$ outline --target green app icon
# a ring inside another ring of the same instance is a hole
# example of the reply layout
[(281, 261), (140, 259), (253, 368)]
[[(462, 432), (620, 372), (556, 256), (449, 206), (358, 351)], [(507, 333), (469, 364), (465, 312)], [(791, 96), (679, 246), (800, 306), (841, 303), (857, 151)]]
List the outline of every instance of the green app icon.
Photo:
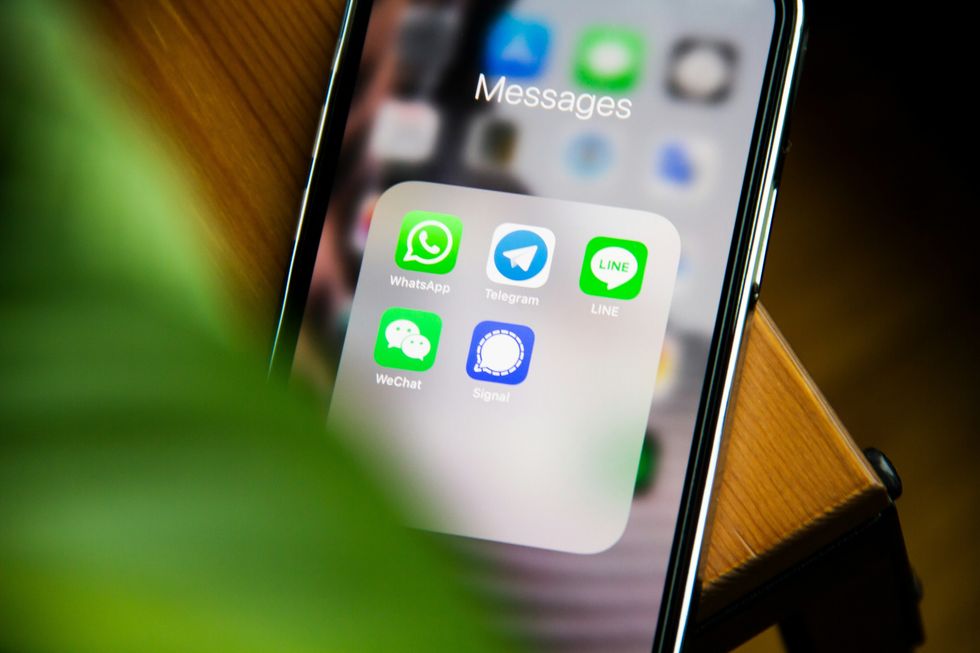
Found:
[(411, 211), (404, 215), (395, 254), (396, 264), (403, 269), (438, 274), (445, 274), (451, 271), (455, 265), (462, 231), (462, 222), (455, 216), (422, 211)]
[(434, 313), (404, 308), (393, 307), (386, 310), (381, 316), (374, 353), (374, 358), (377, 363), (384, 367), (415, 371), (424, 371), (430, 369), (435, 361), (441, 332), (442, 322), (440, 316)]
[(590, 295), (627, 300), (635, 298), (641, 290), (648, 253), (647, 246), (643, 242), (606, 237), (596, 237), (589, 241), (586, 249), (580, 276), (580, 287), (583, 292)]
[(584, 32), (579, 41), (575, 57), (575, 77), (578, 83), (587, 88), (599, 91), (614, 92), (624, 92), (629, 90), (637, 83), (643, 57), (644, 41), (637, 32), (624, 28), (604, 26), (594, 26)]

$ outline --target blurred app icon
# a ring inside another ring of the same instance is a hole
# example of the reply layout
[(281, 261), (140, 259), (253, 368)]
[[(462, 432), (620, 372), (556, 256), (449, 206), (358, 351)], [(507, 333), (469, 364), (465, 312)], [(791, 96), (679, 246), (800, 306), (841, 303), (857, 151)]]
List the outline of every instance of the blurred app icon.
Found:
[(655, 402), (663, 401), (670, 398), (677, 387), (681, 369), (682, 353), (681, 342), (676, 338), (668, 334), (664, 341), (659, 364), (656, 373), (656, 389), (654, 397)]
[(600, 134), (591, 132), (575, 136), (566, 149), (565, 159), (566, 165), (571, 172), (577, 176), (587, 178), (596, 178), (606, 172), (611, 168), (614, 158), (614, 151), (613, 146), (609, 139)]
[(547, 228), (505, 223), (496, 228), (493, 235), (486, 270), (489, 279), (497, 283), (532, 288), (541, 287), (548, 280), (555, 243), (555, 237), (553, 232)]
[(697, 177), (696, 166), (689, 151), (683, 143), (675, 141), (665, 144), (658, 153), (657, 168), (657, 175), (667, 183), (680, 187), (692, 186)]
[(430, 95), (452, 61), (460, 36), (461, 8), (453, 5), (436, 6), (432, 5), (413, 4), (405, 8), (397, 38), (394, 44), (397, 49), (399, 85), (402, 92), (418, 97)]
[(654, 484), (658, 473), (662, 456), (662, 447), (658, 433), (648, 427), (644, 438), (639, 459), (634, 492), (634, 501), (648, 492)]
[(466, 372), (472, 379), (511, 385), (517, 385), (524, 381), (528, 374), (535, 338), (533, 330), (528, 326), (492, 321), (482, 321), (474, 328), (466, 364)]
[(475, 168), (488, 168), (498, 170), (507, 168), (513, 161), (517, 147), (518, 133), (517, 125), (512, 121), (490, 115), (482, 115), (473, 120), (468, 136), (465, 157), (467, 164)]
[(602, 26), (588, 28), (581, 36), (576, 51), (574, 66), (575, 78), (579, 84), (591, 90), (611, 92), (625, 92), (634, 87), (639, 77), (643, 58), (644, 42), (639, 33), (625, 28)]
[(718, 160), (717, 152), (712, 144), (702, 139), (671, 138), (661, 142), (655, 149), (653, 159), (652, 187), (661, 194), (682, 198), (698, 198), (704, 195), (711, 183)]
[(375, 117), (369, 142), (369, 151), (372, 156), (382, 161), (408, 163), (418, 163), (427, 160), (434, 150), (438, 133), (440, 118), (435, 108), (427, 102), (417, 101), (387, 100), (380, 108)]
[(371, 191), (363, 195), (357, 205), (357, 209), (348, 232), (348, 243), (352, 251), (360, 254), (364, 252), (370, 227), (375, 205), (379, 196), (377, 192)]
[(506, 13), (495, 24), (491, 30), (487, 42), (484, 59), (486, 74), (493, 76), (504, 76), (516, 78), (528, 78), (537, 76), (543, 68), (549, 47), (550, 35), (549, 28), (544, 23), (521, 19)]
[(734, 81), (737, 56), (735, 48), (727, 42), (692, 38), (685, 38), (675, 44), (669, 59), (668, 92), (675, 98), (708, 104), (718, 103), (726, 99), (731, 93)]
[(410, 211), (403, 218), (395, 253), (395, 263), (403, 269), (438, 274), (446, 274), (455, 267), (462, 231), (462, 222), (456, 216), (425, 211)]
[(425, 371), (431, 368), (435, 361), (441, 333), (442, 321), (439, 315), (429, 312), (397, 307), (393, 307), (386, 310), (380, 318), (374, 353), (375, 362), (384, 367), (414, 371)]

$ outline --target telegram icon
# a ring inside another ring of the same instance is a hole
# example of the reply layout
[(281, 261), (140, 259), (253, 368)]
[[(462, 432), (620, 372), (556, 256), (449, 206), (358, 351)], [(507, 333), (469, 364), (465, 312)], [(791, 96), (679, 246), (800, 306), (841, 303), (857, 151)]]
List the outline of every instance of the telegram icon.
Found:
[(493, 235), (487, 265), (487, 274), (491, 281), (502, 284), (531, 288), (541, 287), (548, 280), (555, 244), (555, 235), (547, 228), (508, 223), (497, 226)]

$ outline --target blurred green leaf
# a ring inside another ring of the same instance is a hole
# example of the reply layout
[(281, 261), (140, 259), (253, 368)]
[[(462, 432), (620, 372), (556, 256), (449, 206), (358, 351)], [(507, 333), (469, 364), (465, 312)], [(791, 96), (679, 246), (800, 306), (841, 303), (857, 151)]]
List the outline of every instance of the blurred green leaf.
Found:
[(262, 356), (234, 338), (238, 329), (202, 257), (188, 217), (199, 210), (139, 123), (122, 110), (97, 72), (100, 61), (72, 13), (59, 3), (9, 0), (0, 6), (0, 301), (0, 650), (89, 652), (489, 650), (500, 645), (483, 625), (473, 598), (459, 588), (447, 559), (419, 534), (400, 528), (395, 512), (348, 453), (324, 433), (315, 406), (264, 379)]

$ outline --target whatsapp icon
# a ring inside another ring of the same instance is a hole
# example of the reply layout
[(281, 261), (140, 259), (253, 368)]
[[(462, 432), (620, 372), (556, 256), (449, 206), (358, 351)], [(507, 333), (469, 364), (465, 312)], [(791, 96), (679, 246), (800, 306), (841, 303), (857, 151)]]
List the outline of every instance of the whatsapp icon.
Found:
[(451, 271), (455, 266), (462, 230), (462, 222), (455, 216), (424, 211), (410, 211), (404, 216), (395, 253), (395, 263), (403, 269), (438, 274), (445, 274)]

